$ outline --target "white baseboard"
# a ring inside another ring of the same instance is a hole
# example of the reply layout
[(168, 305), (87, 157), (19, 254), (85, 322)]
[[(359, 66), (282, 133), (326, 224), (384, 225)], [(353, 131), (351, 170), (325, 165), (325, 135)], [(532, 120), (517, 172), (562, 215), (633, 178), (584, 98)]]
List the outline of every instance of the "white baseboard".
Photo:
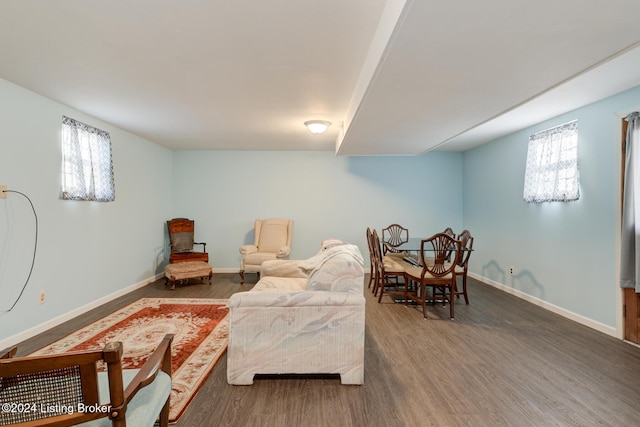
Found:
[(10, 347), (37, 335), (89, 311), (117, 298), (149, 284), (163, 277), (164, 273), (159, 273), (154, 276), (100, 298), (91, 302), (45, 322), (35, 326), (20, 333), (7, 338), (0, 341), (0, 350)]
[(469, 276), (481, 282), (513, 295), (550, 311), (557, 314), (598, 331), (617, 338), (619, 337), (616, 328), (604, 324), (593, 320), (560, 307), (525, 293), (516, 289), (511, 288), (500, 283), (471, 272), (467, 272)]

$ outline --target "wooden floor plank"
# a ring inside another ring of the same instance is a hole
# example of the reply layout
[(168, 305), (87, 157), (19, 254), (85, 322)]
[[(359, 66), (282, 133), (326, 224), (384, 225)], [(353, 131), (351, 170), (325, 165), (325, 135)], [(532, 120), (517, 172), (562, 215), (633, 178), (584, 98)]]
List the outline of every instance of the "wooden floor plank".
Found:
[[(640, 349), (576, 323), (469, 278), (470, 305), (456, 304), (456, 320), (448, 320), (448, 307), (427, 306), (430, 319), (423, 319), (420, 307), (397, 304), (386, 296), (381, 304), (366, 290), (365, 385), (344, 387), (337, 378), (273, 377), (257, 378), (252, 386), (231, 386), (226, 383), (226, 355), (222, 358), (179, 422), (177, 427), (210, 426), (494, 426), (544, 426), (639, 425), (640, 419)], [(141, 297), (182, 297), (227, 298), (235, 292), (251, 289), (252, 283), (241, 285), (238, 274), (215, 274), (211, 285), (196, 282), (169, 292), (162, 279), (20, 344), (18, 354), (28, 354)]]

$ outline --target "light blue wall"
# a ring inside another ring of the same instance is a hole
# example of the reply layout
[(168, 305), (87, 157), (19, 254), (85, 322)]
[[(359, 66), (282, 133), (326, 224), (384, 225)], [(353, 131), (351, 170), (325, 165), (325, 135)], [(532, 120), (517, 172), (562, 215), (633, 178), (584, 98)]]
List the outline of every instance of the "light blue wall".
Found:
[[(37, 212), (39, 228), (37, 254), (32, 276), (22, 298), (13, 311), (4, 313), (18, 295), (27, 276), (33, 251), (35, 221), (28, 201), (18, 194), (10, 193), (5, 201), (0, 198), (0, 341), (110, 294), (154, 276), (161, 267), (165, 239), (164, 222), (171, 214), (172, 152), (128, 133), (0, 79), (0, 183), (25, 194), (31, 199)], [(67, 115), (110, 132), (111, 136), (116, 188), (116, 201), (109, 203), (64, 201), (60, 199), (61, 138), (61, 115)], [(38, 305), (38, 292), (45, 289), (47, 302)]]
[[(476, 237), (476, 250), (470, 260), (470, 270), (486, 278), (611, 327), (616, 327), (616, 309), (617, 233), (619, 209), (620, 149), (620, 115), (640, 107), (640, 88), (636, 88), (521, 131), (463, 153), (464, 186), (464, 224)], [(580, 187), (581, 195), (579, 202), (528, 204), (522, 199), (528, 139), (530, 134), (573, 120), (578, 118)], [(509, 266), (516, 268), (514, 276), (509, 275)]]
[[(295, 219), (292, 259), (313, 256), (321, 239), (334, 236), (358, 244), (367, 256), (364, 232), (367, 226), (379, 229), (395, 221), (407, 226), (413, 236), (427, 236), (446, 227), (470, 229), (476, 238), (476, 251), (471, 258), (471, 272), (609, 326), (616, 326), (616, 270), (619, 158), (618, 129), (619, 115), (640, 107), (640, 87), (463, 153), (431, 153), (417, 157), (338, 157), (329, 152), (170, 151), (0, 79), (0, 183), (31, 197), (39, 219), (38, 250), (34, 271), (22, 299), (11, 313), (0, 313), (0, 340), (9, 337), (149, 278), (163, 270), (166, 241), (165, 220), (182, 215), (196, 220), (196, 238), (207, 242), (214, 269), (237, 269), (240, 261), (239, 246), (252, 242), (254, 218), (283, 217)], [(116, 201), (112, 203), (63, 202), (60, 198), (60, 118), (66, 114), (111, 132), (116, 180)], [(572, 203), (528, 204), (521, 201), (528, 134), (577, 118), (579, 122), (581, 187), (581, 200)], [(12, 192), (0, 204), (0, 310), (6, 310), (19, 292), (29, 270), (34, 238), (34, 219), (27, 200)], [(37, 304), (38, 291), (46, 290), (46, 304)], [(508, 276), (509, 266), (515, 267), (516, 275)]]
[(241, 245), (253, 243), (253, 223), (256, 218), (284, 217), (294, 219), (294, 229), (291, 258), (305, 258), (317, 253), (321, 239), (336, 237), (357, 244), (368, 260), (368, 252), (365, 236), (366, 226), (381, 229), (396, 221), (409, 229), (412, 236), (428, 236), (449, 226), (459, 231), (462, 225), (462, 157), (461, 153), (432, 153), (418, 157), (336, 157), (332, 152), (256, 152), (234, 151), (180, 151), (174, 153), (173, 215), (196, 219), (196, 240), (207, 241), (213, 268), (239, 268), (241, 257), (238, 250)]

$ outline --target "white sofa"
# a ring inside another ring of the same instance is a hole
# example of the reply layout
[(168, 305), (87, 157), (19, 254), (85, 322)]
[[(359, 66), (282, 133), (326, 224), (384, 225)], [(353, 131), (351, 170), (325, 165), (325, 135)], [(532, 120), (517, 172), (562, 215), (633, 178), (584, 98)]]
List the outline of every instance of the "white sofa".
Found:
[(230, 314), (227, 359), (227, 380), (230, 385), (251, 385), (255, 374), (340, 374), (342, 384), (362, 384), (364, 379), (364, 353), (365, 311), (363, 258), (357, 246), (337, 241), (325, 242), (319, 253), (314, 257), (301, 261), (279, 260), (264, 262), (261, 271), (261, 278), (252, 290), (232, 295), (229, 302)]

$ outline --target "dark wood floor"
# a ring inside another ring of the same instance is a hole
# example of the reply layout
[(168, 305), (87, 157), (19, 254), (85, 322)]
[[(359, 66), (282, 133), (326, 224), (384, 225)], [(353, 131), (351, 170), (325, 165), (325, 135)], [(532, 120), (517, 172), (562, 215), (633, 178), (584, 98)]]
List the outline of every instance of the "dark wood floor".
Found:
[[(222, 358), (179, 422), (177, 427), (242, 426), (572, 426), (623, 426), (640, 425), (640, 349), (566, 319), (481, 283), (470, 280), (469, 290), (471, 305), (457, 304), (455, 321), (448, 320), (448, 307), (430, 307), (431, 320), (424, 320), (419, 309), (396, 304), (386, 299), (379, 305), (367, 291), (365, 377), (364, 386), (343, 386), (335, 378), (258, 378), (252, 386), (231, 386), (226, 383), (226, 355)], [(251, 284), (240, 285), (238, 274), (215, 274), (213, 285), (195, 284), (168, 291), (161, 280), (129, 294), (21, 344), (19, 354), (27, 354), (139, 298), (152, 296), (226, 298), (235, 292), (251, 289)]]

